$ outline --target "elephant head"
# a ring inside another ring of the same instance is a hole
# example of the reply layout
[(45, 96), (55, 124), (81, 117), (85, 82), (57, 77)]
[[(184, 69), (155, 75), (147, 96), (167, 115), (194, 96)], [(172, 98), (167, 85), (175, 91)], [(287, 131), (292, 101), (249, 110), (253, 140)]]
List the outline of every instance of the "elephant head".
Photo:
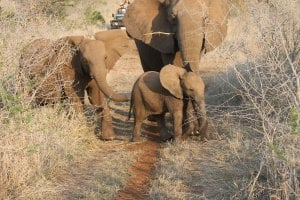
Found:
[(201, 52), (208, 52), (220, 45), (226, 35), (227, 29), (227, 24), (228, 6), (225, 0), (136, 0), (131, 4), (130, 4), (125, 15), (124, 22), (128, 33), (134, 38), (148, 45), (164, 54), (175, 54), (179, 49), (184, 63), (185, 64), (189, 63), (192, 71), (196, 72), (199, 71), (199, 67)]
[(95, 39), (104, 42), (106, 50), (106, 63), (107, 69), (111, 70), (119, 58), (126, 53), (136, 50), (136, 48), (134, 44), (134, 41), (130, 38), (128, 36), (125, 30), (115, 29), (114, 30), (100, 31), (94, 34)]
[(192, 101), (193, 107), (197, 116), (198, 121), (199, 125), (198, 130), (205, 134), (207, 125), (206, 117), (205, 100), (204, 94), (205, 92), (205, 85), (203, 81), (197, 73), (193, 72), (188, 72), (183, 68), (177, 67), (172, 65), (164, 66), (160, 72), (160, 81), (163, 87), (169, 91), (172, 95), (179, 99), (190, 98)]
[(108, 84), (106, 79), (107, 73), (109, 69), (107, 65), (107, 50), (105, 46), (105, 43), (99, 40), (84, 39), (79, 36), (71, 36), (66, 38), (76, 47), (77, 53), (75, 53), (73, 57), (72, 64), (73, 68), (77, 68), (75, 70), (79, 68), (84, 75), (82, 76), (89, 76), (89, 78), (94, 79), (97, 84), (98, 88), (103, 92), (105, 96), (115, 101), (121, 102), (122, 101), (128, 101), (128, 97), (124, 95), (116, 94)]
[(160, 72), (160, 81), (163, 87), (169, 91), (172, 95), (179, 99), (183, 99), (185, 95), (186, 96), (191, 98), (199, 104), (203, 103), (204, 99), (204, 93), (205, 85), (203, 81), (196, 72), (189, 72), (182, 68), (172, 65), (168, 65), (164, 67), (163, 67), (161, 71)]

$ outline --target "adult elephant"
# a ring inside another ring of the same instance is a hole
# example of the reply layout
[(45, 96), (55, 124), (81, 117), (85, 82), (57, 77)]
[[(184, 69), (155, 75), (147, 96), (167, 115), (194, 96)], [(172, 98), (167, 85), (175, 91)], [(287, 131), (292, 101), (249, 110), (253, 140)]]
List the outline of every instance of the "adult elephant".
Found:
[(174, 64), (178, 66), (189, 65), (190, 69), (195, 72), (200, 71), (199, 66), (201, 54), (211, 51), (222, 43), (226, 35), (227, 29), (228, 7), (226, 0), (136, 0), (130, 4), (125, 15), (124, 22), (127, 31), (135, 40), (140, 56), (144, 71), (151, 71), (149, 70), (159, 71), (165, 64)]
[(112, 126), (112, 119), (106, 102), (104, 96), (115, 101), (121, 102), (129, 100), (127, 96), (115, 93), (106, 80), (106, 76), (109, 70), (113, 67), (115, 63), (128, 49), (132, 49), (132, 41), (123, 30), (113, 30), (100, 32), (96, 34), (99, 40), (87, 39), (82, 36), (69, 36), (53, 41), (46, 39), (37, 39), (27, 46), (24, 50), (20, 60), (21, 76), (30, 79), (31, 87), (29, 92), (37, 104), (46, 104), (55, 103), (64, 99), (69, 99), (72, 105), (73, 103), (76, 110), (83, 110), (84, 91), (87, 90), (92, 104), (100, 108), (98, 110), (102, 121), (101, 135), (102, 139), (113, 139), (115, 135)]

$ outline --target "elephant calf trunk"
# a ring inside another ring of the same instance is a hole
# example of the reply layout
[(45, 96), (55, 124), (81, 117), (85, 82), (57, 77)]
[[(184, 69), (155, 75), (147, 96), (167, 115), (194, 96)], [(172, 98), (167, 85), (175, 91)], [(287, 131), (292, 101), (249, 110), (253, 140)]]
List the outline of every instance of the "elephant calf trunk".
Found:
[(198, 104), (198, 103), (193, 102), (193, 106), (196, 113), (197, 121), (198, 121), (198, 125), (197, 129), (201, 138), (202, 139), (207, 138), (205, 139), (210, 139), (210, 136), (207, 130), (208, 128), (208, 122), (206, 116), (206, 112), (205, 105), (202, 103)]

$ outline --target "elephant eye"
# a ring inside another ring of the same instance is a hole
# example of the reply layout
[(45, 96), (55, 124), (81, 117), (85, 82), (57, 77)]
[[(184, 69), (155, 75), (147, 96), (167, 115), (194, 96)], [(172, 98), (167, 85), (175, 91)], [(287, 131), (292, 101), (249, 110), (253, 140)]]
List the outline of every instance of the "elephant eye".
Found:
[(192, 88), (187, 88), (187, 91), (192, 92), (195, 90)]

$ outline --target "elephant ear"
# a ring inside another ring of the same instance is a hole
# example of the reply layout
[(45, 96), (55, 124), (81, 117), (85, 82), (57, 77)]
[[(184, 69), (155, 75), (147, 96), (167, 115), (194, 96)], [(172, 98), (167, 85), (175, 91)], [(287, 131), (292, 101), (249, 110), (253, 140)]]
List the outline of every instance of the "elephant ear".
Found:
[(100, 40), (104, 42), (110, 41), (114, 40), (118, 38), (125, 38), (129, 39), (129, 38), (125, 30), (117, 29), (113, 29), (111, 30), (99, 31), (94, 34), (94, 38), (97, 40)]
[(208, 5), (207, 16), (205, 20), (205, 48), (206, 52), (208, 52), (214, 49), (222, 43), (227, 33), (227, 25), (229, 12), (228, 8), (228, 4), (226, 0), (211, 0)]
[(133, 51), (136, 48), (133, 40), (128, 37), (127, 33), (123, 30), (116, 29), (114, 30), (102, 31), (98, 32), (94, 35), (95, 39), (104, 42), (106, 49), (106, 61), (105, 59), (107, 69), (109, 70), (113, 68), (113, 67), (120, 57), (126, 53)]
[(173, 36), (171, 25), (168, 21), (166, 8), (157, 0), (137, 0), (130, 4), (127, 9), (124, 19), (124, 22), (126, 29), (130, 36), (145, 43), (149, 45), (155, 49), (163, 53), (174, 53), (176, 50), (175, 42)]
[(106, 53), (105, 62), (107, 70), (109, 71), (113, 68), (115, 64), (119, 59), (119, 58), (123, 55), (119, 54), (119, 52), (113, 49), (107, 49)]
[(161, 69), (160, 74), (160, 79), (162, 86), (166, 89), (174, 96), (179, 99), (183, 99), (183, 94), (180, 81), (182, 77), (186, 72), (187, 71), (183, 68), (172, 65), (167, 65)]

